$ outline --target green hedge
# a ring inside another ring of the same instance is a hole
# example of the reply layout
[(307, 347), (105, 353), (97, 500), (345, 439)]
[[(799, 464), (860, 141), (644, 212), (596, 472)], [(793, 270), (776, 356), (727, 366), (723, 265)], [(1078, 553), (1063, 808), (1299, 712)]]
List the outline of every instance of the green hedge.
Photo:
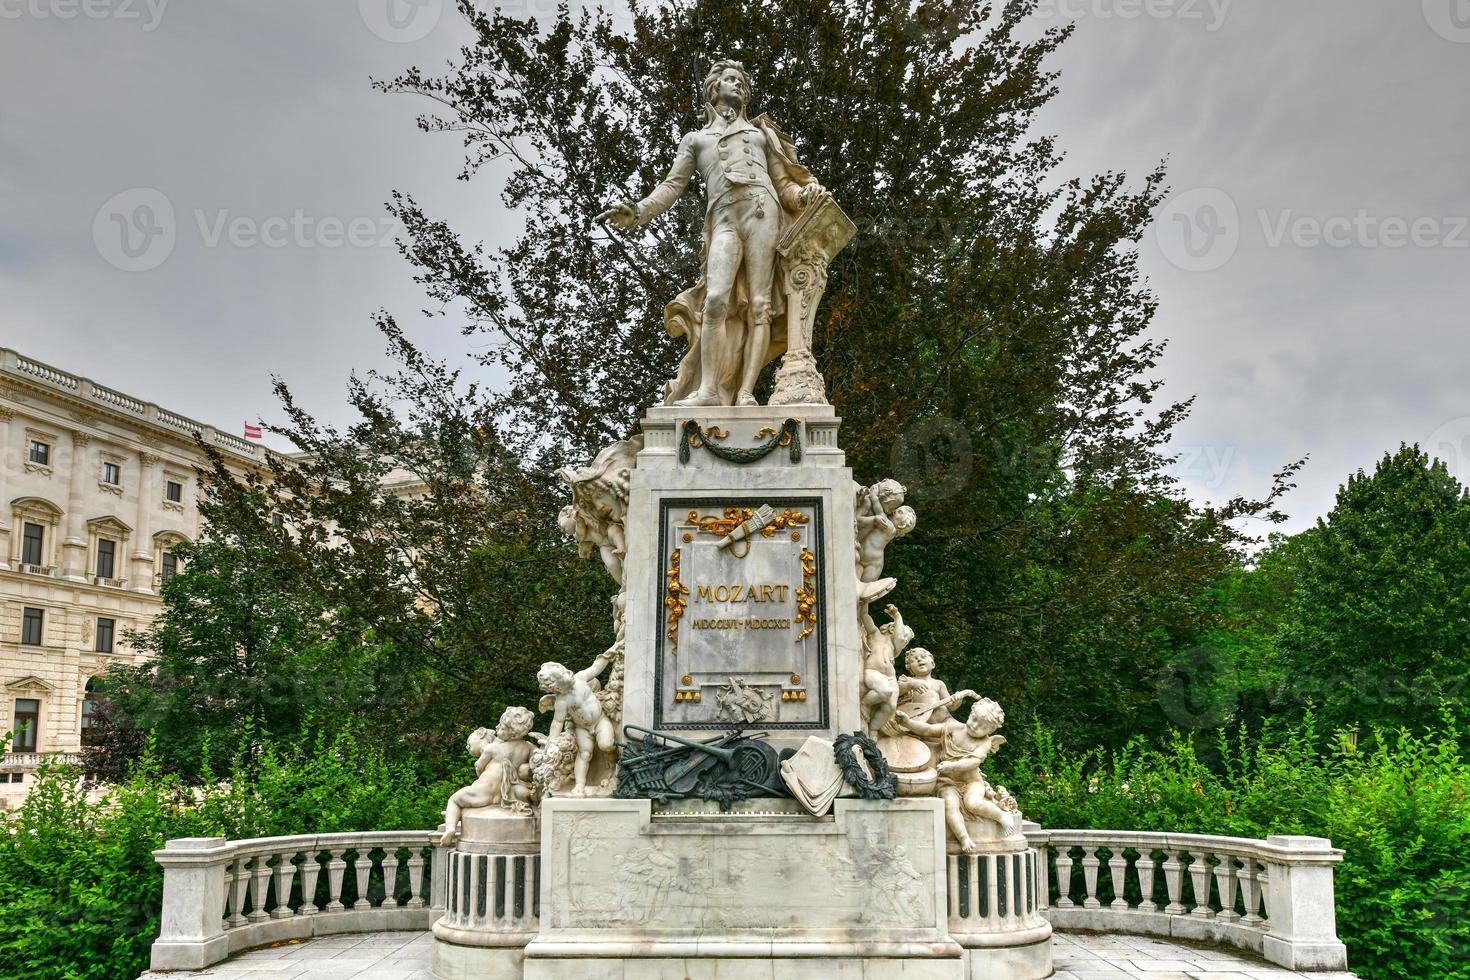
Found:
[[(1202, 746), (1180, 735), (1158, 748), (1139, 741), (1113, 754), (1070, 752), (1040, 731), (1033, 754), (1002, 761), (997, 775), (1018, 796), (1031, 818), (1051, 827), (1156, 830), (1259, 837), (1278, 832), (1330, 837), (1347, 855), (1337, 872), (1339, 934), (1348, 945), (1351, 969), (1370, 980), (1470, 977), (1470, 769), (1459, 754), (1460, 733), (1375, 735), (1361, 747), (1345, 735), (1323, 744), (1309, 726), (1301, 730), (1227, 738)], [(91, 801), (72, 770), (43, 771), (23, 808), (0, 816), (0, 980), (132, 980), (146, 968), (149, 947), (157, 931), (162, 879), (150, 853), (172, 837), (219, 835), (234, 838), (296, 833), (430, 828), (438, 824), (442, 802), (455, 786), (422, 778), (425, 767), (343, 740), (268, 752), (222, 777), (191, 788), (146, 762), (101, 801)]]
[(133, 980), (147, 968), (149, 948), (158, 931), (163, 876), (150, 855), (170, 838), (198, 836), (252, 837), (299, 833), (433, 828), (440, 822), (442, 802), (455, 787), (424, 782), (410, 761), (390, 759), (344, 738), (307, 747), (267, 751), (248, 765), (238, 763), (229, 775), (192, 788), (145, 760), (124, 784), (113, 788), (100, 800), (92, 801), (73, 769), (43, 770), (22, 808), (0, 816), (0, 980)]
[(1251, 738), (1221, 734), (1216, 742), (1202, 746), (1179, 734), (1162, 747), (1149, 747), (1140, 740), (1115, 753), (1072, 753), (1040, 731), (1034, 754), (1001, 762), (998, 776), (1016, 794), (1030, 818), (1048, 827), (1173, 831), (1258, 838), (1273, 834), (1305, 834), (1329, 838), (1347, 853), (1336, 874), (1338, 931), (1349, 950), (1350, 969), (1369, 980), (1470, 978), (1470, 769), (1460, 754), (1460, 734), (1452, 728), (1433, 735), (1374, 733), (1361, 748), (1353, 735), (1340, 734), (1323, 746), (1308, 722), (1306, 728)]

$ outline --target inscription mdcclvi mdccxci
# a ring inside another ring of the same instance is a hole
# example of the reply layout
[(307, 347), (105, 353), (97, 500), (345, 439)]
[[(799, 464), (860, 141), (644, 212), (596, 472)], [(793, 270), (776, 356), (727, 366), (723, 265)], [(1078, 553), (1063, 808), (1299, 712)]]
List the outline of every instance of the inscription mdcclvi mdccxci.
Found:
[(655, 726), (664, 729), (722, 729), (737, 725), (757, 729), (821, 729), (827, 726), (825, 604), (822, 510), (820, 498), (739, 498), (668, 500), (661, 502), (661, 588)]

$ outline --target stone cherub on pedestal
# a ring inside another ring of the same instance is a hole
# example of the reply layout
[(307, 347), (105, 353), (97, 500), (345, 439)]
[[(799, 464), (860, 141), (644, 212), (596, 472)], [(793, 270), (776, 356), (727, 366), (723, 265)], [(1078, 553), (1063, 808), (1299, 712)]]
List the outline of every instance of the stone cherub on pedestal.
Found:
[(905, 661), (906, 674), (898, 677), (899, 698), (898, 711), (911, 718), (930, 723), (939, 723), (951, 719), (950, 709), (967, 698), (978, 699), (978, 694), (969, 690), (951, 694), (943, 680), (933, 676), (935, 658), (929, 650), (919, 647), (908, 649)]
[(600, 697), (601, 687), (598, 678), (619, 655), (616, 645), (596, 658), (589, 667), (575, 673), (561, 664), (553, 662), (544, 663), (537, 674), (538, 685), (546, 694), (540, 701), (539, 709), (553, 711), (548, 737), (551, 742), (557, 742), (568, 730), (572, 734), (576, 749), (572, 769), (573, 785), (564, 795), (584, 796), (595, 753), (612, 754), (617, 744), (615, 725)]
[(517, 815), (527, 815), (539, 798), (532, 781), (529, 763), (535, 747), (528, 737), (544, 741), (544, 737), (532, 731), (535, 716), (524, 707), (509, 707), (503, 713), (495, 729), (479, 728), (467, 738), (467, 751), (475, 757), (476, 781), (453, 794), (447, 804), (444, 820), (446, 830), (441, 843), (449, 847), (458, 837), (458, 827), (462, 812), (469, 809), (496, 807)]
[[(749, 77), (739, 62), (723, 61), (713, 66), (702, 86), (705, 126), (683, 136), (667, 177), (642, 201), (618, 200), (597, 217), (623, 230), (644, 225), (674, 204), (697, 172), (702, 177), (707, 197), (701, 280), (667, 304), (664, 315), (666, 329), (674, 336), (688, 337), (689, 345), (675, 378), (666, 388), (665, 403), (694, 406), (756, 405), (754, 388), (764, 366), (788, 348), (804, 347), (804, 339), (790, 338), (783, 318), (792, 276), (781, 274), (778, 247), (784, 234), (811, 205), (829, 199), (810, 172), (797, 161), (792, 143), (765, 114), (751, 120), (746, 117), (753, 93)], [(841, 241), (820, 250), (834, 252), (851, 236), (851, 230), (823, 231)]]
[(932, 723), (900, 715), (900, 723), (917, 736), (938, 742), (938, 774), (937, 795), (944, 800), (947, 826), (965, 853), (976, 853), (979, 849), (973, 835), (987, 825), (993, 840), (1009, 839), (1019, 833), (1021, 822), (1019, 808), (1005, 788), (992, 786), (981, 770), (982, 764), (1004, 744), (1006, 739), (997, 733), (1004, 722), (1004, 713), (997, 703), (987, 698), (973, 704), (967, 721), (950, 720)]

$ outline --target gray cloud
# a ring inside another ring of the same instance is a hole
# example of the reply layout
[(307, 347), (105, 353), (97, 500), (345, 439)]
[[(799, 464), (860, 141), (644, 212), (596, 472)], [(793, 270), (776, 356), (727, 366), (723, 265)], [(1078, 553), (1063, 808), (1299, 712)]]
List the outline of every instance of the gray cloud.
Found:
[[(383, 363), (369, 314), (383, 306), (409, 316), (424, 304), (407, 267), (384, 241), (383, 202), (400, 187), (491, 243), (510, 240), (517, 224), (499, 208), (493, 180), (454, 181), (461, 155), (454, 138), (422, 136), (412, 125), (420, 104), (371, 92), (367, 79), (451, 58), (463, 32), (448, 0), (231, 0), (204, 4), (135, 0), (0, 0), (0, 274), (0, 343), (227, 428), (274, 410), (268, 375), (285, 375), (312, 409), (340, 419), (346, 373)], [(1181, 473), (1201, 500), (1261, 490), (1275, 466), (1310, 451), (1314, 460), (1289, 504), (1298, 529), (1326, 510), (1341, 479), (1402, 441), (1435, 440), (1457, 454), (1470, 450), (1467, 311), (1470, 229), (1455, 235), (1454, 219), (1470, 217), (1469, 4), (1464, 0), (1410, 0), (1381, 4), (1301, 0), (1050, 0), (1048, 24), (1075, 18), (1079, 30), (1059, 58), (1063, 93), (1042, 120), (1069, 151), (1068, 172), (1126, 169), (1139, 176), (1167, 155), (1172, 188), (1188, 207), (1143, 243), (1144, 266), (1162, 302), (1157, 331), (1173, 341), (1163, 368), (1174, 395), (1199, 394), (1195, 416), (1180, 430)], [(463, 348), (451, 317), (418, 331), (430, 349), (451, 353)], [(175, 215), (172, 249), (145, 235), (163, 200)], [(1391, 247), (1396, 220), (1422, 243)], [(1207, 215), (1198, 202), (1229, 205)]]

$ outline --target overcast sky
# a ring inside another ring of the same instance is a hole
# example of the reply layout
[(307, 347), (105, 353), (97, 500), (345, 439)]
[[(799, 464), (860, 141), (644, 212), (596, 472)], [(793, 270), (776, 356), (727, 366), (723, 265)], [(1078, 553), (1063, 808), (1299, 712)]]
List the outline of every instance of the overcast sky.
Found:
[[(412, 321), (423, 300), (393, 248), (382, 205), (394, 188), (410, 191), (465, 233), (495, 244), (514, 235), (489, 174), (468, 185), (454, 180), (462, 155), (454, 138), (422, 135), (411, 124), (420, 104), (371, 92), (367, 80), (450, 58), (464, 34), (448, 0), (0, 0), (0, 344), (237, 433), (243, 420), (274, 415), (269, 375), (283, 374), (310, 408), (341, 421), (346, 375), (383, 362), (370, 314), (384, 306)], [(1069, 174), (1121, 168), (1139, 176), (1166, 156), (1174, 196), (1144, 248), (1144, 267), (1162, 302), (1156, 329), (1172, 341), (1163, 369), (1174, 395), (1198, 394), (1194, 417), (1179, 429), (1180, 471), (1199, 500), (1261, 492), (1280, 463), (1310, 453), (1312, 460), (1288, 506), (1297, 530), (1325, 512), (1345, 475), (1406, 440), (1422, 442), (1470, 480), (1470, 0), (1049, 0), (1045, 17), (1078, 21), (1077, 34), (1058, 59), (1063, 93), (1043, 119), (1069, 153)], [(452, 323), (415, 332), (430, 350), (464, 350)], [(517, 11), (549, 9), (552, 0), (511, 0)]]

